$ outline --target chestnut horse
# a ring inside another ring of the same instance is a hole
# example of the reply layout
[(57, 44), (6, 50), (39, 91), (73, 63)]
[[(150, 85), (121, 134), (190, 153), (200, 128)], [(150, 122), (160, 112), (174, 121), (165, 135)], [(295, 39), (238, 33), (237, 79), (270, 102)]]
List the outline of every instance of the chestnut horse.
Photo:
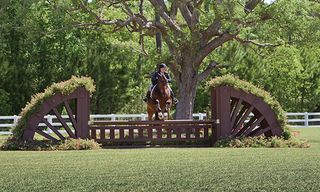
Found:
[(166, 75), (160, 75), (158, 79), (157, 83), (151, 92), (150, 97), (148, 100), (147, 105), (148, 121), (152, 121), (153, 114), (155, 114), (155, 119), (153, 120), (164, 120), (169, 118), (170, 109), (172, 105), (172, 101), (171, 96), (168, 80), (165, 76)]

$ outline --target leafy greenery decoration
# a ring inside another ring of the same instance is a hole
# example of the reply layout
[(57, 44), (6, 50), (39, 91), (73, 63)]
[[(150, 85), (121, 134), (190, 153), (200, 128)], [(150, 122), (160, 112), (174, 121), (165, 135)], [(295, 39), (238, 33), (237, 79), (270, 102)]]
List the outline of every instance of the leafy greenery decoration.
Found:
[(98, 144), (96, 141), (88, 139), (79, 139), (81, 138), (75, 139), (72, 138), (61, 141), (55, 142), (56, 141), (40, 140), (24, 141), (13, 139), (8, 139), (4, 144), (0, 146), (0, 150), (6, 151), (13, 150), (35, 151), (42, 151), (63, 150), (92, 150), (101, 149), (101, 144)]
[(263, 136), (259, 136), (255, 137), (249, 137), (231, 138), (227, 138), (219, 140), (215, 145), (215, 147), (221, 147), (240, 148), (309, 148), (310, 144), (305, 140), (294, 138), (287, 139), (278, 137), (270, 137), (270, 138)]
[(238, 90), (241, 90), (247, 93), (250, 93), (260, 98), (272, 108), (276, 115), (276, 117), (281, 127), (285, 132), (285, 134), (289, 134), (285, 131), (289, 131), (289, 127), (287, 124), (286, 112), (283, 110), (279, 102), (270, 95), (270, 93), (246, 81), (240, 79), (232, 75), (228, 74), (220, 77), (217, 77), (209, 81), (207, 84), (208, 87), (229, 86), (234, 88)]
[(18, 139), (22, 137), (23, 133), (27, 126), (27, 123), (29, 119), (33, 114), (39, 110), (43, 102), (52, 96), (58, 93), (61, 93), (62, 95), (66, 95), (70, 94), (75, 91), (78, 87), (83, 87), (90, 93), (90, 97), (95, 90), (94, 80), (90, 77), (80, 77), (72, 76), (69, 80), (57, 83), (55, 83), (45, 89), (44, 92), (35, 94), (31, 97), (31, 101), (27, 103), (25, 107), (22, 110), (20, 114), (21, 117), (18, 122), (16, 126), (14, 126), (12, 130), (13, 135), (13, 139), (14, 138)]

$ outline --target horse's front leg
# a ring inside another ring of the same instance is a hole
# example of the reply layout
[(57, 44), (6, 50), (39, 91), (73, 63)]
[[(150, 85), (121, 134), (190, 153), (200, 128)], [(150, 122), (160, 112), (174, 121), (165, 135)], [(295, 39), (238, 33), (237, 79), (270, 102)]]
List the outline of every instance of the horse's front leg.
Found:
[(164, 116), (165, 119), (169, 119), (170, 108), (171, 106), (171, 102), (172, 101), (168, 100), (167, 99), (165, 107)]
[(162, 120), (163, 119), (163, 115), (160, 104), (159, 100), (157, 98), (156, 102), (156, 106), (155, 119), (158, 120)]
[(150, 102), (148, 102), (147, 110), (148, 116), (148, 121), (152, 121), (153, 119), (153, 115), (154, 115), (156, 110), (152, 103)]

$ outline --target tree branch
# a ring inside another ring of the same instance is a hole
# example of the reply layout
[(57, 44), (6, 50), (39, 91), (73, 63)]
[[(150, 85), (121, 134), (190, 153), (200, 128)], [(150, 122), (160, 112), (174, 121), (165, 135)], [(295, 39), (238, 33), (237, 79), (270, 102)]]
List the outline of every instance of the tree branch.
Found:
[(221, 21), (219, 19), (215, 19), (202, 33), (202, 40), (205, 44), (206, 43), (213, 37), (219, 35), (219, 31), (221, 28)]
[(91, 9), (87, 6), (85, 5), (84, 4), (81, 0), (79, 0), (77, 1), (81, 9), (90, 14), (94, 16), (99, 23), (104, 23), (104, 22), (101, 17), (97, 14)]
[(195, 7), (194, 7), (192, 12), (191, 23), (193, 29), (191, 30), (194, 30), (194, 28), (199, 22), (200, 11)]
[(197, 80), (198, 83), (202, 81), (208, 77), (212, 71), (212, 70), (218, 66), (218, 63), (215, 61), (211, 61), (210, 63), (203, 72), (198, 75)]
[(191, 32), (195, 32), (195, 27), (199, 22), (199, 11), (197, 8), (197, 2), (191, 1), (187, 2), (180, 2), (179, 1), (178, 6), (180, 10), (181, 14), (186, 22), (188, 26), (191, 31)]
[(262, 0), (248, 0), (245, 5), (244, 10), (247, 14), (251, 12), (255, 9), (258, 4), (262, 2)]
[(167, 8), (163, 6), (165, 5), (163, 1), (164, 0), (149, 0), (152, 5), (156, 8), (160, 16), (165, 20), (167, 24), (176, 34), (180, 36), (182, 32), (179, 26), (168, 14)]
[(196, 0), (195, 6), (196, 8), (200, 8), (204, 1), (205, 0)]
[[(169, 49), (171, 55), (175, 58), (173, 59), (176, 60), (178, 59), (174, 57), (177, 57), (178, 55), (178, 47), (176, 47), (172, 40), (171, 41), (170, 36), (166, 35), (163, 35), (163, 39), (166, 43)], [(175, 64), (171, 65), (173, 66), (173, 70), (177, 72), (178, 72), (178, 68)]]
[(114, 32), (121, 29), (121, 28), (125, 27), (131, 32), (136, 32), (145, 31), (145, 35), (149, 35), (150, 36), (154, 35), (156, 31), (160, 31), (163, 34), (167, 34), (167, 30), (165, 26), (159, 22), (149, 21), (145, 18), (143, 14), (139, 13), (134, 13), (126, 2), (125, 0), (124, 1), (118, 0), (120, 1), (111, 2), (109, 6), (108, 1), (104, 1), (104, 5), (108, 7), (111, 6), (116, 6), (116, 8), (121, 8), (123, 11), (128, 17), (126, 20), (117, 19), (113, 20), (106, 20), (101, 17), (103, 16), (96, 13), (86, 5), (80, 0), (77, 0), (76, 2), (82, 10), (93, 16), (97, 21), (96, 25), (100, 24), (107, 25), (115, 26), (114, 27), (113, 33)]
[(282, 45), (280, 44), (263, 43), (259, 43), (252, 40), (245, 40), (239, 37), (235, 36), (234, 39), (239, 42), (243, 44), (251, 44), (255, 45), (259, 47), (276, 47)]
[(220, 46), (226, 42), (234, 38), (237, 35), (233, 35), (225, 32), (223, 34), (207, 43), (203, 48), (200, 48), (200, 50), (197, 54), (194, 61), (194, 65), (197, 67), (199, 67), (201, 64), (204, 58), (212, 52), (212, 51)]
[(183, 17), (187, 24), (190, 29), (192, 29), (192, 15), (189, 9), (185, 3), (183, 3), (179, 2), (178, 6)]
[(172, 19), (175, 20), (176, 19), (177, 11), (178, 7), (177, 9), (177, 1), (173, 1), (171, 6), (169, 14)]
[[(141, 49), (142, 49), (144, 53), (147, 53), (145, 49), (144, 40), (144, 36), (146, 35), (142, 34), (142, 31), (139, 32), (140, 35), (139, 40), (139, 44), (141, 45)], [(143, 8), (144, 0), (140, 0), (139, 7), (139, 11), (140, 15), (144, 16), (142, 15), (144, 14), (143, 12)], [(140, 56), (139, 57), (140, 59)]]
[(126, 26), (129, 25), (132, 20), (133, 19), (129, 17), (126, 21), (120, 19), (110, 20), (106, 20), (104, 19), (96, 13), (86, 5), (80, 0), (77, 1), (77, 2), (81, 9), (86, 12), (93, 16), (94, 16), (97, 21), (97, 24), (112, 25), (116, 25), (116, 28), (121, 28)]

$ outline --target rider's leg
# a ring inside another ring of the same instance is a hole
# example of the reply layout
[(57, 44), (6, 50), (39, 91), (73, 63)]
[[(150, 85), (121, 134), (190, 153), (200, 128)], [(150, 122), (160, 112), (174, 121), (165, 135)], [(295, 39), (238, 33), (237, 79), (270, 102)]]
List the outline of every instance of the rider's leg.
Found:
[(175, 98), (175, 96), (173, 92), (173, 91), (170, 86), (169, 86), (171, 97), (173, 101), (174, 104), (177, 104), (179, 102), (177, 98)]
[(173, 103), (176, 104), (179, 102), (177, 98), (176, 99), (172, 90), (171, 91), (171, 96), (173, 100)]
[(150, 97), (150, 90), (148, 90), (146, 94), (146, 95), (143, 100), (146, 102), (147, 102)]
[(151, 95), (151, 91), (152, 85), (151, 85), (148, 90), (144, 99), (142, 99), (146, 102), (147, 102)]

